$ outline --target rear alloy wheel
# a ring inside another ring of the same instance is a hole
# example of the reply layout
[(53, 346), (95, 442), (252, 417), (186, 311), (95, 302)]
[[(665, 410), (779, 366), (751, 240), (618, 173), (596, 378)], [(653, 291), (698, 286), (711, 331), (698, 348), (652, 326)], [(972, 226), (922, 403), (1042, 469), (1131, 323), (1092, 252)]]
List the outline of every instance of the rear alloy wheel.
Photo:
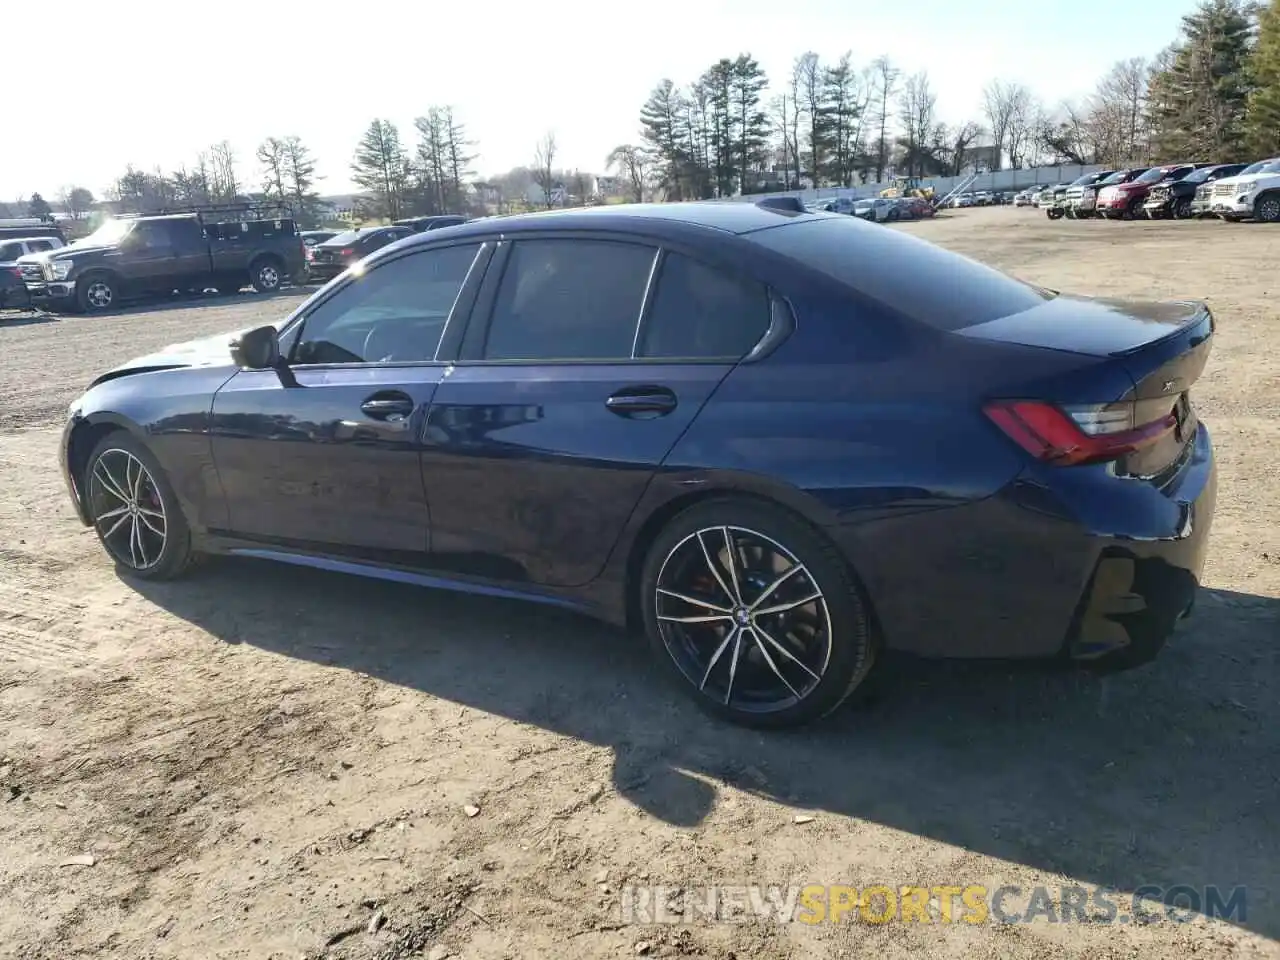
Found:
[(867, 615), (857, 587), (835, 549), (815, 531), (777, 508), (746, 501), (724, 500), (696, 506), (675, 518), (656, 540), (645, 565), (641, 589), (646, 632), (660, 659), (670, 667), (678, 683), (705, 710), (730, 721), (754, 727), (782, 727), (804, 723), (831, 713), (864, 681), (875, 662)]
[(144, 445), (122, 431), (106, 436), (90, 456), (83, 485), (89, 514), (98, 537), (113, 560), (132, 575), (147, 579), (167, 579), (178, 575), (189, 565), (193, 556), (190, 532), (176, 499), (161, 469)]
[(1280, 222), (1280, 193), (1265, 194), (1255, 202), (1254, 219), (1264, 222), (1273, 223)]
[(282, 286), (282, 277), (279, 266), (273, 260), (266, 260), (255, 264), (252, 273), (251, 281), (255, 290), (260, 293), (274, 292)]

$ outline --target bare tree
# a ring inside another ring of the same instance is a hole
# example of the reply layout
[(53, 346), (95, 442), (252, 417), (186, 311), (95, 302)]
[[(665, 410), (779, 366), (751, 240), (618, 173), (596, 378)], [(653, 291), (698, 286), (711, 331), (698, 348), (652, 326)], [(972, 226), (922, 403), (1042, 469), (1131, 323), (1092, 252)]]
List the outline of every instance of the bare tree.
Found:
[(821, 170), (824, 162), (824, 131), (825, 77), (817, 54), (810, 51), (801, 55), (795, 63), (795, 70), (798, 75), (799, 103), (807, 121), (810, 158), (810, 173), (814, 187), (819, 186)]
[(1027, 154), (1033, 148), (1035, 124), (1038, 106), (1030, 90), (1023, 85), (1014, 85), (1009, 91), (1009, 104), (1008, 125), (1006, 133), (1006, 143), (1010, 166), (1017, 169), (1026, 165)]
[(236, 171), (236, 154), (229, 141), (224, 140), (210, 147), (210, 161), (212, 168), (212, 189), (213, 199), (220, 202), (229, 202), (234, 201), (239, 192), (239, 184)]
[(536, 145), (532, 172), (533, 180), (542, 191), (545, 205), (548, 209), (553, 208), (555, 201), (554, 188), (554, 162), (557, 150), (556, 137), (554, 131), (548, 131)]
[(607, 169), (616, 170), (628, 179), (634, 202), (642, 202), (649, 171), (649, 158), (641, 148), (627, 143), (616, 147), (610, 152), (606, 160)]
[(61, 188), (58, 195), (59, 202), (66, 214), (73, 219), (80, 219), (88, 212), (94, 201), (93, 194), (86, 188), (72, 185)]
[(1133, 58), (1117, 62), (1101, 80), (1093, 97), (1092, 108), (1102, 139), (1106, 141), (1111, 158), (1115, 162), (1132, 160), (1145, 155), (1148, 136), (1146, 122), (1151, 66), (1144, 58)]
[(899, 99), (899, 118), (902, 128), (900, 143), (903, 149), (903, 159), (908, 177), (923, 175), (927, 166), (936, 161), (931, 148), (936, 140), (934, 136), (936, 129), (936, 96), (932, 91), (928, 73), (923, 71), (909, 76)]
[(958, 176), (964, 168), (967, 158), (969, 149), (982, 133), (982, 129), (976, 122), (968, 122), (951, 132), (949, 148), (950, 152), (950, 172), (952, 176)]
[(275, 137), (268, 137), (258, 147), (256, 155), (261, 166), (263, 189), (265, 195), (276, 200), (283, 200), (286, 194), (285, 179), (286, 150), (284, 141)]
[(798, 59), (793, 65), (790, 81), (790, 96), (791, 112), (789, 120), (783, 127), (784, 137), (789, 138), (793, 163), (794, 181), (797, 187), (801, 186), (802, 169), (799, 151), (799, 136), (801, 113), (801, 96), (802, 76), (801, 63)]
[(878, 136), (876, 146), (876, 180), (882, 182), (889, 157), (890, 140), (888, 135), (889, 105), (896, 94), (900, 72), (887, 57), (881, 56), (871, 63), (875, 79), (874, 96), (878, 107), (874, 119), (878, 126)]

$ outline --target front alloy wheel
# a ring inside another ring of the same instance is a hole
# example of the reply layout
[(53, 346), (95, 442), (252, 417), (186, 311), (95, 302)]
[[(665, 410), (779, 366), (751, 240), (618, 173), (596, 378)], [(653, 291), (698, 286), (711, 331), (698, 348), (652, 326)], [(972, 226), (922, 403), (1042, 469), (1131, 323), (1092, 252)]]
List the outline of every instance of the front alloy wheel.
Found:
[(829, 713), (849, 695), (870, 669), (872, 658), (866, 619), (857, 591), (837, 554), (820, 535), (772, 507), (743, 503), (735, 509), (715, 504), (686, 511), (659, 539), (648, 565), (646, 624), (655, 647), (701, 706), (727, 719), (748, 725), (777, 727), (804, 722)]
[(192, 559), (190, 532), (176, 500), (160, 468), (143, 445), (122, 431), (107, 436), (92, 454), (85, 475), (84, 489), (89, 515), (99, 539), (113, 560), (131, 574), (148, 579), (166, 579), (183, 571)]
[(1280, 222), (1280, 194), (1268, 194), (1260, 198), (1255, 204), (1255, 219), (1265, 222), (1273, 223)]

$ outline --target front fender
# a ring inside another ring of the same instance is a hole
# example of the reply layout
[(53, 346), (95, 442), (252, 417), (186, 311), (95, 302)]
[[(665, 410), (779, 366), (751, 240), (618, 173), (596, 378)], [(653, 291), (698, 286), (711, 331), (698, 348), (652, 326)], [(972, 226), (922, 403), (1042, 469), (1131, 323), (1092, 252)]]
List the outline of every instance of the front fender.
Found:
[(84, 470), (93, 447), (112, 430), (127, 430), (149, 449), (164, 471), (193, 532), (198, 535), (208, 528), (226, 528), (227, 507), (211, 453), (209, 427), (213, 396), (236, 373), (225, 367), (189, 367), (152, 371), (105, 381), (90, 389), (73, 407), (63, 440), (63, 470), (82, 522), (88, 522), (82, 495)]

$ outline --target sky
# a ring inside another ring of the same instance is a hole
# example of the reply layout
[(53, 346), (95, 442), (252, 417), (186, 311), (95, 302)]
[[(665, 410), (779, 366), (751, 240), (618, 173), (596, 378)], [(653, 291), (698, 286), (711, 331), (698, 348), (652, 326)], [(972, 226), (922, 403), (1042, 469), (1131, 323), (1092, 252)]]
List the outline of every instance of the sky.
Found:
[(412, 142), (412, 120), (433, 105), (451, 105), (477, 147), (476, 173), (489, 176), (532, 161), (538, 139), (553, 130), (558, 144), (557, 166), (603, 174), (606, 154), (619, 143), (638, 142), (638, 111), (659, 79), (690, 83), (718, 58), (751, 52), (779, 88), (796, 56), (811, 49), (830, 62), (849, 50), (857, 67), (885, 54), (906, 73), (928, 70), (943, 122), (979, 119), (982, 87), (993, 77), (1025, 83), (1049, 104), (1086, 95), (1115, 60), (1153, 55), (1172, 41), (1195, 0), (1058, 0), (1040, 4), (1002, 0), (880, 2), (840, 0), (695, 0), (671, 5), (497, 0), (481, 5), (395, 0), (372, 2), (250, 0), (61, 0), (0, 30), (0, 71), (7, 79), (9, 108), (0, 124), (0, 200), (11, 201), (37, 190), (50, 200), (66, 185), (85, 185), (98, 196), (127, 166), (172, 169), (223, 138), (238, 149), (240, 179), (256, 186), (260, 176), (252, 153), (264, 137), (297, 134), (317, 158), (321, 193), (348, 193), (350, 155), (373, 117), (389, 118)]

